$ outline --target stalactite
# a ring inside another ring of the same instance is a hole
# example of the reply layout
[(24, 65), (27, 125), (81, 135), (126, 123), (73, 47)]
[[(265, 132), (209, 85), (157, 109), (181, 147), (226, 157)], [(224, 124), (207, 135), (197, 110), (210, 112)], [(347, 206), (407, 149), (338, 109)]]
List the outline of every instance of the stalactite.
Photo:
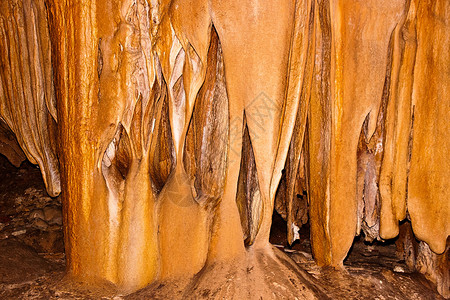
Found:
[[(449, 22), (450, 4), (444, 0), (347, 1), (333, 0), (261, 1), (178, 0), (167, 1), (123, 0), (100, 1), (10, 0), (0, 2), (0, 151), (18, 166), (25, 158), (39, 165), (50, 196), (62, 194), (68, 275), (94, 283), (106, 280), (129, 292), (156, 282), (185, 282), (184, 299), (216, 289), (218, 297), (247, 297), (262, 294), (280, 298), (324, 296), (308, 276), (270, 246), (268, 240), (274, 207), (287, 222), (288, 244), (300, 238), (297, 230), (309, 221), (313, 256), (319, 266), (341, 267), (355, 236), (363, 233), (367, 241), (389, 239), (401, 234), (396, 244), (399, 257), (437, 283), (439, 293), (448, 297), (448, 246), (450, 205), (448, 199), (449, 141)], [(256, 289), (254, 281), (264, 286)]]
[(412, 104), (414, 113), (409, 177), (408, 178), (408, 194), (407, 207), (415, 235), (421, 240), (426, 242), (432, 250), (439, 254), (445, 251), (447, 238), (450, 234), (450, 201), (448, 201), (448, 179), (450, 175), (450, 163), (446, 155), (450, 152), (448, 140), (450, 136), (450, 128), (448, 120), (450, 116), (449, 102), (447, 92), (450, 88), (448, 73), (449, 52), (445, 50), (450, 48), (450, 39), (447, 33), (449, 29), (450, 5), (447, 1), (423, 1), (416, 4), (417, 12), (416, 22), (417, 42), (417, 49), (413, 75), (412, 92)]
[(60, 192), (59, 164), (57, 160), (55, 135), (56, 127), (56, 104), (52, 76), (52, 71), (50, 53), (50, 42), (47, 22), (46, 11), (43, 1), (27, 0), (29, 1), (3, 1), (0, 5), (0, 66), (0, 117), (15, 135), (19, 144), (29, 161), (39, 165), (49, 194), (56, 197)]
[[(291, 244), (295, 241), (301, 239), (299, 231), (302, 226), (308, 223), (309, 219), (308, 213), (309, 211), (309, 205), (307, 197), (307, 184), (305, 158), (305, 154), (308, 151), (303, 147), (301, 156), (296, 159), (291, 147), (288, 153), (285, 169), (283, 171), (284, 175), (281, 178), (275, 201), (275, 209), (287, 223), (288, 243)], [(287, 175), (285, 170), (295, 169), (291, 166), (297, 161), (299, 165), (295, 168), (299, 171), (296, 173), (290, 171), (290, 175)], [(287, 188), (290, 184), (292, 190), (288, 191)]]
[(411, 104), (411, 79), (416, 49), (415, 24), (415, 6), (413, 1), (409, 6), (407, 14), (393, 32), (392, 45), (393, 50), (392, 59), (391, 78), (389, 92), (389, 98), (385, 121), (385, 127), (384, 150), (379, 185), (381, 199), (380, 222), (380, 236), (387, 239), (395, 237), (399, 233), (398, 222), (406, 217), (406, 191), (409, 154), (408, 143), (410, 135), (412, 113)]
[[(320, 247), (313, 246), (317, 260), (323, 264), (341, 265), (353, 241), (353, 237), (357, 231), (357, 148), (362, 125), (367, 116), (367, 128), (365, 138), (368, 142), (375, 131), (379, 109), (381, 105), (382, 95), (388, 61), (388, 49), (391, 33), (401, 18), (405, 9), (404, 1), (385, 2), (371, 1), (362, 3), (357, 1), (319, 1), (319, 20), (322, 28), (317, 38), (322, 40), (321, 50), (325, 57), (322, 69), (325, 73), (319, 83), (311, 102), (324, 103), (316, 108), (312, 108), (309, 116), (312, 124), (311, 130), (310, 151), (323, 152), (324, 160), (311, 160), (310, 164), (319, 164), (323, 166), (310, 166), (312, 181), (311, 190), (321, 190), (322, 195), (311, 193), (312, 212), (311, 221), (326, 224), (326, 226), (312, 225), (313, 235), (329, 241)], [(325, 204), (314, 204), (322, 201), (326, 199)], [(382, 8), (383, 14), (375, 13)], [(320, 127), (327, 124), (326, 131)], [(324, 145), (318, 148), (319, 143)]]
[[(299, 1), (296, 5), (296, 14), (290, 56), (290, 66), (288, 84), (286, 96), (286, 104), (284, 110), (284, 122), (294, 125), (292, 129), (292, 136), (289, 143), (282, 144), (283, 133), (288, 131), (290, 125), (283, 125), (283, 130), (281, 134), (280, 146), (285, 148), (284, 151), (289, 149), (287, 153), (280, 152), (283, 148), (279, 149), (277, 156), (283, 157), (287, 155), (286, 169), (286, 198), (288, 199), (287, 208), (288, 243), (293, 243), (295, 233), (299, 224), (294, 224), (293, 202), (298, 203), (292, 199), (297, 199), (297, 194), (295, 190), (298, 174), (304, 172), (304, 165), (299, 165), (305, 161), (300, 159), (307, 155), (304, 150), (304, 139), (306, 128), (307, 116), (309, 108), (310, 94), (313, 71), (314, 39), (314, 19), (315, 15), (314, 10), (315, 6), (314, 2), (308, 1)], [(298, 103), (297, 109), (289, 107), (290, 103)], [(282, 170), (274, 169), (274, 175)], [(302, 178), (306, 179), (304, 173)]]

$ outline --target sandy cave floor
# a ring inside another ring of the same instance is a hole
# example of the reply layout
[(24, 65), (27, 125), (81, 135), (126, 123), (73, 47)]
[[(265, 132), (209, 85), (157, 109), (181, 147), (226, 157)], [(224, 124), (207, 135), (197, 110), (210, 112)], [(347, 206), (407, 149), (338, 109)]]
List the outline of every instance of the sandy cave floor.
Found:
[[(0, 154), (0, 299), (150, 299), (171, 299), (188, 283), (159, 283), (129, 295), (121, 295), (108, 285), (94, 288), (71, 282), (64, 278), (65, 263), (60, 199), (47, 196), (38, 168), (27, 162), (22, 163), (21, 168), (15, 168)], [(285, 252), (310, 276), (310, 280), (332, 299), (443, 299), (436, 291), (436, 287), (423, 276), (409, 269), (404, 262), (397, 259), (395, 253), (395, 243), (389, 243), (368, 245), (357, 238), (345, 263), (346, 268), (344, 272), (331, 269), (322, 269), (316, 266), (312, 259), (307, 228), (300, 230), (302, 241), (298, 241), (291, 247), (287, 247), (286, 240), (285, 223), (279, 215), (274, 214), (272, 231), (270, 240), (279, 250)]]

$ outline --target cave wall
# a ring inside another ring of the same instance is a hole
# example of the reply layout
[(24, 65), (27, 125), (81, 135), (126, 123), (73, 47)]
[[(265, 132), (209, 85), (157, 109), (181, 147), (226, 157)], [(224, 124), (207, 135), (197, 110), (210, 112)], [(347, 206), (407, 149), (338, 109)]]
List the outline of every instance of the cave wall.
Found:
[[(62, 195), (64, 213), (66, 253), (69, 275), (106, 280), (133, 291), (159, 279), (192, 277), (208, 264), (240, 257), (252, 249), (267, 248), (273, 209), (277, 209), (287, 221), (289, 243), (298, 238), (298, 228), (310, 220), (313, 256), (318, 264), (341, 267), (355, 236), (363, 232), (367, 241), (395, 238), (399, 233), (399, 221), (409, 219), (415, 237), (422, 241), (425, 257), (448, 254), (449, 218), (449, 124), (450, 110), (449, 1), (375, 1), (301, 0), (293, 1), (149, 1), (21, 0), (0, 3), (0, 149), (16, 166), (25, 158), (39, 165), (50, 196)], [(448, 264), (445, 259), (421, 259), (423, 272), (435, 274), (443, 295), (449, 272), (430, 272)]]

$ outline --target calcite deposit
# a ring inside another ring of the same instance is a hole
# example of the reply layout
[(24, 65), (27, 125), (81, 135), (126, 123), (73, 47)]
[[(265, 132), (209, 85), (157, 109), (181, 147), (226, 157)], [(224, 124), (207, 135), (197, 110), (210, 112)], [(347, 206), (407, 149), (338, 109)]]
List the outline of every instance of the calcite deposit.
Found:
[[(286, 219), (289, 244), (300, 238), (299, 229), (309, 221), (313, 256), (318, 265), (341, 268), (356, 235), (362, 234), (366, 241), (393, 239), (400, 234), (397, 250), (409, 263), (437, 283), (439, 293), (449, 298), (450, 170), (450, 72), (450, 2), (443, 0), (298, 0), (294, 1), (232, 0), (3, 0), (0, 5), (0, 151), (18, 166), (25, 158), (39, 167), (50, 197), (61, 193), (68, 278), (85, 280), (95, 285), (106, 281), (129, 293), (154, 283), (191, 280), (184, 294), (194, 298), (207, 289), (219, 289), (230, 276), (235, 279), (228, 290), (215, 296), (240, 299), (250, 290), (252, 297), (319, 298), (325, 294), (268, 243), (274, 208)], [(401, 230), (400, 222), (411, 224), (410, 228)]]

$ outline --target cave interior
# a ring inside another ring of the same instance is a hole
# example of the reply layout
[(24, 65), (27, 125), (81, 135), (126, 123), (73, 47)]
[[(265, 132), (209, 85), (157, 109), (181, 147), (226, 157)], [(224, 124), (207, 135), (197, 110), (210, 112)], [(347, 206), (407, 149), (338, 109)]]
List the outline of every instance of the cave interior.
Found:
[(450, 295), (450, 67), (450, 2), (446, 0), (282, 0), (228, 0), (3, 0), (0, 4), (0, 299), (449, 299)]

